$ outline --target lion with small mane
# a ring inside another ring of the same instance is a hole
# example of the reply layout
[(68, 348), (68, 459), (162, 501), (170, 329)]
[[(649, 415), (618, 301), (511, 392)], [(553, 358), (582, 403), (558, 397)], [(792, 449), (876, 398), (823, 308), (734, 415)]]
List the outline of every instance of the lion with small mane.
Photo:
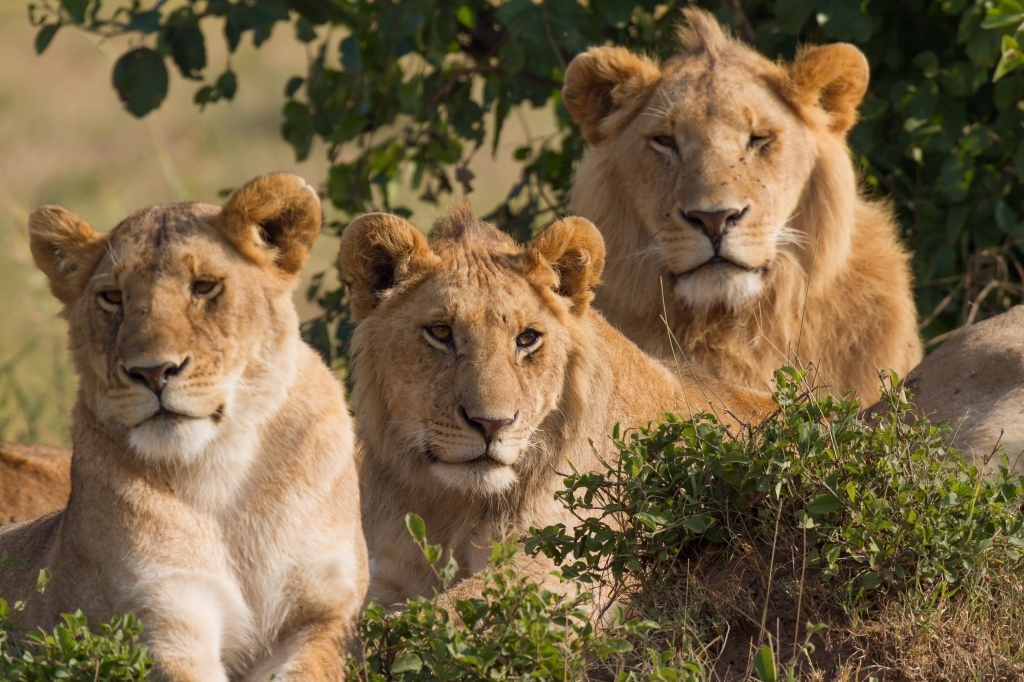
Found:
[[(429, 539), (452, 552), (460, 567), (459, 582), (447, 597), (479, 596), (492, 542), (514, 534), (524, 538), (530, 527), (576, 522), (553, 496), (562, 485), (561, 470), (593, 471), (617, 456), (610, 437), (615, 422), (626, 428), (643, 425), (667, 412), (716, 412), (727, 422), (745, 421), (774, 406), (769, 395), (712, 379), (698, 381), (685, 370), (681, 377), (639, 349), (590, 307), (593, 287), (600, 281), (605, 255), (600, 232), (586, 219), (566, 218), (549, 226), (524, 247), (478, 218), (462, 203), (434, 227), (431, 241), (400, 216), (369, 214), (352, 223), (344, 232), (338, 261), (358, 325), (352, 337), (353, 402), (362, 454), (360, 469), (364, 528), (370, 552), (371, 580), (368, 597), (388, 606), (439, 588), (436, 577), (407, 533), (404, 518), (411, 511), (424, 519)], [(538, 558), (525, 563), (523, 571), (553, 589), (560, 589), (549, 573), (555, 566)]]
[(893, 368), (903, 375), (922, 358), (906, 250), (901, 246), (891, 206), (861, 196), (846, 139), (868, 85), (869, 69), (862, 52), (848, 44), (803, 47), (792, 64), (774, 63), (725, 33), (711, 14), (694, 8), (684, 10), (687, 25), (679, 29), (682, 51), (663, 65), (619, 47), (595, 47), (575, 58), (566, 72), (562, 99), (591, 146), (575, 175), (570, 201), (574, 210), (599, 226), (608, 247), (607, 284), (597, 294), (595, 305), (629, 337), (655, 356), (671, 357), (672, 344), (661, 319), (664, 310), (684, 354), (734, 381), (760, 387), (771, 381), (775, 369), (787, 361), (814, 362), (824, 383), (842, 392), (853, 387), (872, 398), (879, 383), (876, 368)]
[[(322, 223), (318, 194), (297, 176), (277, 174), (256, 178), (231, 195), (223, 207), (199, 203), (154, 206), (133, 214), (108, 233), (97, 233), (85, 221), (57, 207), (42, 207), (29, 216), (30, 247), (69, 323), (69, 347), (81, 383), (73, 414), (70, 500), (65, 510), (0, 529), (0, 554), (21, 559), (26, 565), (5, 572), (0, 597), (27, 604), (9, 615), (17, 628), (49, 628), (79, 607), (92, 624), (129, 611), (141, 618), (159, 679), (177, 682), (225, 682), (229, 680), (342, 680), (348, 653), (359, 650), (355, 628), (368, 580), (365, 542), (361, 532), (353, 428), (340, 387), (318, 355), (302, 341), (291, 294)], [(53, 572), (43, 594), (36, 593), (36, 578), (43, 567)]]

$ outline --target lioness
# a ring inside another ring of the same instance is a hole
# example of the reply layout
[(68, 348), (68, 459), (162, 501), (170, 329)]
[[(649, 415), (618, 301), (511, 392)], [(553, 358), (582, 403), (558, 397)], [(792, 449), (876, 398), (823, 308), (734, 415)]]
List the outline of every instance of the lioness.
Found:
[[(369, 596), (388, 606), (416, 595), (430, 595), (438, 582), (405, 530), (404, 517), (410, 511), (424, 518), (429, 539), (455, 554), (463, 579), (487, 565), (492, 540), (556, 523), (576, 524), (553, 495), (563, 482), (557, 471), (600, 469), (599, 457), (615, 461), (610, 432), (617, 421), (625, 428), (646, 423), (666, 412), (716, 411), (726, 420), (753, 418), (770, 404), (769, 396), (713, 380), (700, 384), (683, 368), (682, 379), (635, 346), (591, 308), (592, 290), (601, 276), (605, 255), (600, 233), (584, 218), (568, 218), (552, 224), (523, 248), (495, 228), (479, 221), (465, 205), (459, 205), (434, 228), (432, 243), (402, 217), (380, 213), (361, 217), (344, 231), (338, 260), (358, 325), (352, 337), (353, 402), (363, 454), (360, 470), (364, 527), (372, 560)], [(539, 560), (524, 569), (553, 588), (548, 572), (554, 567)], [(479, 594), (480, 576), (460, 583), (449, 596)]]
[[(105, 235), (59, 207), (38, 208), (29, 218), (30, 248), (69, 320), (71, 352), (81, 385), (73, 416), (72, 495), (65, 511), (0, 529), (0, 553), (25, 560), (27, 568), (3, 574), (4, 598), (28, 600), (26, 611), (11, 613), (17, 627), (51, 626), (61, 613), (80, 608), (92, 621), (130, 610), (140, 616), (162, 680), (206, 682), (279, 679), (336, 680), (342, 677), (368, 580), (366, 549), (361, 531), (352, 424), (339, 386), (316, 353), (301, 341), (291, 294), (322, 222), (318, 195), (298, 177), (277, 173), (255, 179), (233, 193), (222, 207), (198, 203), (156, 206), (135, 213)], [(54, 576), (42, 595), (35, 594), (36, 575), (45, 566)]]
[(22, 521), (64, 508), (67, 503), (70, 492), (70, 467), (71, 453), (66, 449), (42, 445), (27, 445), (12, 443), (0, 443), (0, 525), (16, 521)]
[(846, 140), (869, 80), (868, 62), (858, 48), (845, 44), (804, 47), (791, 65), (772, 62), (724, 33), (712, 15), (692, 7), (684, 11), (688, 25), (680, 29), (682, 52), (663, 65), (618, 47), (593, 48), (573, 60), (565, 75), (563, 101), (591, 146), (576, 173), (571, 194), (572, 208), (598, 225), (608, 245), (607, 285), (598, 291), (595, 305), (644, 350), (670, 358), (670, 341), (660, 317), (665, 302), (670, 323), (686, 354), (734, 381), (761, 387), (787, 359), (815, 362), (824, 381), (839, 392), (858, 387), (863, 397), (877, 397), (877, 367), (895, 368), (902, 376), (922, 358), (906, 250), (900, 244), (891, 206), (861, 196)]

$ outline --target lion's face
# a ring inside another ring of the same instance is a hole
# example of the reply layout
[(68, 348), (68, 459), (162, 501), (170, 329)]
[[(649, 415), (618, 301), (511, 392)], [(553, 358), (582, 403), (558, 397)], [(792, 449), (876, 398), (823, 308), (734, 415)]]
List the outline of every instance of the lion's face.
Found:
[[(64, 301), (72, 348), (85, 402), (103, 424), (125, 435), (136, 454), (146, 459), (186, 462), (204, 451), (225, 429), (240, 426), (240, 412), (248, 419), (272, 397), (275, 363), (287, 361), (274, 355), (297, 322), (289, 298), (297, 265), (306, 254), (292, 254), (292, 249), (306, 250), (319, 229), (319, 203), (314, 193), (295, 176), (269, 176), (255, 180), (231, 197), (224, 209), (207, 204), (184, 204), (150, 207), (131, 216), (106, 235), (95, 234), (84, 222), (59, 208), (38, 209), (30, 221), (33, 251), (41, 268), (49, 274), (54, 292)], [(276, 200), (268, 220), (259, 211)]]
[[(366, 404), (370, 392), (396, 435), (408, 448), (394, 465), (414, 475), (427, 474), (448, 487), (472, 494), (489, 495), (510, 489), (524, 469), (536, 464), (532, 447), (538, 431), (549, 426), (563, 392), (563, 381), (578, 341), (576, 317), (588, 301), (560, 295), (553, 290), (559, 281), (551, 263), (541, 250), (518, 247), (491, 227), (479, 223), (468, 212), (456, 213), (431, 245), (412, 226), (396, 217), (379, 214), (365, 217), (348, 228), (342, 241), (341, 270), (353, 293), (353, 308), (362, 320), (352, 341), (356, 356), (356, 405)], [(409, 250), (403, 255), (383, 251), (398, 244)], [(599, 238), (592, 225), (580, 220), (591, 237)], [(405, 271), (396, 275), (394, 262), (406, 262)]]
[[(636, 240), (646, 250), (631, 257), (654, 256), (675, 296), (692, 308), (706, 310), (716, 306), (737, 311), (764, 292), (784, 251), (802, 263), (816, 236), (793, 226), (820, 153), (818, 141), (823, 133), (832, 138), (848, 130), (867, 83), (867, 65), (860, 51), (843, 44), (805, 50), (790, 67), (773, 63), (737, 41), (725, 37), (712, 16), (692, 8), (685, 13), (691, 25), (681, 30), (684, 51), (663, 66), (621, 48), (596, 48), (576, 58), (567, 71), (564, 102), (593, 146), (587, 172), (608, 180), (594, 185), (613, 192), (646, 233)], [(596, 198), (587, 196), (576, 201), (593, 203)]]
[(623, 177), (645, 178), (636, 184), (634, 202), (659, 253), (675, 295), (698, 309), (721, 304), (738, 308), (760, 294), (780, 248), (786, 248), (801, 237), (786, 225), (798, 204), (814, 163), (814, 143), (790, 107), (762, 83), (751, 79), (743, 67), (710, 69), (699, 61), (685, 62), (656, 88), (648, 106), (613, 143), (615, 150), (610, 158), (618, 163)]

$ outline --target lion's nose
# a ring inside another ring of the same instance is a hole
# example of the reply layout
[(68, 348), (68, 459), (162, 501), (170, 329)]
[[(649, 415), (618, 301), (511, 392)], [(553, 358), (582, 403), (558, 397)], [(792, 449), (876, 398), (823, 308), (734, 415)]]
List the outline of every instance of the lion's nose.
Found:
[(518, 412), (511, 418), (498, 418), (471, 416), (460, 406), (459, 411), (468, 424), (482, 435), (488, 445), (499, 432), (513, 423), (518, 416)]
[(143, 383), (149, 387), (155, 393), (159, 394), (166, 385), (170, 377), (180, 373), (188, 361), (187, 359), (180, 364), (170, 362), (166, 362), (156, 366), (145, 367), (137, 366), (126, 369), (128, 375), (132, 380)]
[(694, 210), (686, 212), (684, 216), (689, 222), (703, 231), (711, 241), (716, 250), (725, 232), (737, 222), (746, 211), (734, 208), (729, 208), (724, 210), (714, 211), (706, 211)]

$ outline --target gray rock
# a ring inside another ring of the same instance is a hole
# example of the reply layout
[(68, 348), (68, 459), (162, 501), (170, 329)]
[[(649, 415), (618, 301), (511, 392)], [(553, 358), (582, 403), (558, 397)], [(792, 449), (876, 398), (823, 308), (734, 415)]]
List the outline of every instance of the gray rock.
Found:
[[(921, 362), (907, 377), (905, 383), (921, 413), (932, 421), (948, 420), (955, 431), (954, 442), (964, 456), (973, 456), (980, 466), (990, 456), (998, 441), (1003, 445), (1012, 470), (1024, 472), (1024, 348), (1024, 304), (965, 329), (950, 339)], [(998, 459), (993, 458), (992, 465), (998, 465)]]

